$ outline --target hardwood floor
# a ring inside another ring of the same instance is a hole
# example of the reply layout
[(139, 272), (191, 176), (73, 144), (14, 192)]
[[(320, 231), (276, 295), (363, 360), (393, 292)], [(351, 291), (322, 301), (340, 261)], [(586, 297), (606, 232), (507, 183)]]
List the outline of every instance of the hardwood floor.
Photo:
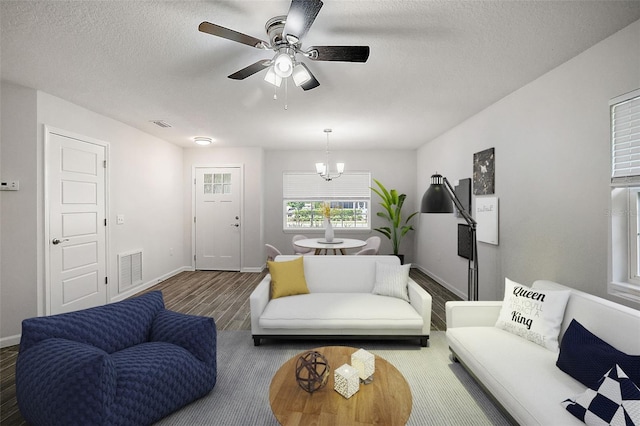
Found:
[[(145, 292), (156, 290), (162, 290), (167, 309), (195, 315), (211, 316), (215, 319), (218, 330), (250, 330), (250, 318), (249, 295), (267, 273), (245, 273), (218, 271), (196, 271), (194, 272), (183, 272), (156, 285)], [(18, 352), (18, 345), (0, 349), (0, 424), (4, 426), (26, 425), (18, 410), (15, 395), (15, 364)], [(436, 283), (420, 271), (412, 268), (410, 276), (433, 296), (431, 330), (446, 330), (444, 303), (449, 300), (460, 300), (457, 296)]]

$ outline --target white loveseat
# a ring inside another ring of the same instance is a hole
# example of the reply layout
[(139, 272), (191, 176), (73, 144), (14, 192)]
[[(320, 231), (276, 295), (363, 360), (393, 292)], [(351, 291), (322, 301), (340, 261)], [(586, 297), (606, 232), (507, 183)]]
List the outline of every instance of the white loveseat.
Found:
[[(419, 340), (422, 346), (427, 346), (430, 330), (432, 296), (409, 277), (408, 292), (410, 303), (398, 298), (372, 294), (376, 276), (376, 262), (397, 265), (401, 264), (396, 256), (328, 256), (304, 256), (304, 273), (309, 293), (270, 299), (271, 276), (267, 275), (250, 296), (251, 323), (253, 340), (256, 347), (263, 338), (325, 338), (404, 339)], [(286, 261), (295, 259), (299, 256), (280, 255), (274, 261)]]
[[(453, 356), (466, 368), (494, 399), (514, 423), (522, 425), (579, 425), (584, 424), (570, 414), (560, 403), (566, 399), (574, 397), (584, 392), (587, 387), (555, 366), (559, 354), (494, 326), (502, 305), (501, 301), (446, 302), (447, 340)], [(560, 340), (573, 318), (592, 333), (624, 353), (632, 355), (640, 355), (640, 311), (579, 291), (571, 289), (560, 332)], [(543, 290), (568, 290), (565, 286), (549, 281), (536, 281), (532, 287)]]

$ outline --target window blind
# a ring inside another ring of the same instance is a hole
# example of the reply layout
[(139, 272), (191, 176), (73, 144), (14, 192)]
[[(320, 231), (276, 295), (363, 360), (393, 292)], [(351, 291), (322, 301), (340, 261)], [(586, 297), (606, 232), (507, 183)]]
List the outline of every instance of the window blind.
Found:
[(370, 198), (370, 188), (371, 178), (369, 172), (345, 172), (340, 177), (330, 181), (326, 181), (320, 177), (316, 173), (296, 172), (283, 172), (283, 198), (297, 200), (301, 199), (310, 200), (351, 199)]
[(635, 184), (640, 183), (640, 90), (636, 90), (622, 99), (619, 98), (612, 103), (611, 108), (612, 168), (612, 183), (622, 183)]

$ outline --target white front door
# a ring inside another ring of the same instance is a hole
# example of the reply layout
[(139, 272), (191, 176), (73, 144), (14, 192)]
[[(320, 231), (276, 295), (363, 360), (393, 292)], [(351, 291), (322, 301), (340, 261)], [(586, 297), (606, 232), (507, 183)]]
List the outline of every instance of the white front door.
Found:
[(240, 167), (196, 167), (195, 172), (195, 215), (194, 219), (195, 251), (195, 269), (202, 270), (219, 270), (240, 271), (240, 257), (241, 226), (240, 207), (242, 192), (241, 171)]
[(48, 212), (48, 275), (46, 296), (47, 314), (56, 314), (107, 304), (106, 260), (106, 145), (86, 140), (82, 137), (72, 136), (68, 133), (47, 128), (46, 132), (47, 154), (48, 158), (46, 163)]

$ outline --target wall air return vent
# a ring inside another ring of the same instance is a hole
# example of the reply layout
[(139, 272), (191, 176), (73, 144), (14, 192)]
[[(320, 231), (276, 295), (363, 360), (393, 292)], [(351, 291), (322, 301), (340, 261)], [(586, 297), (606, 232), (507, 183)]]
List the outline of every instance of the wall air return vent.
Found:
[(142, 250), (135, 250), (129, 252), (118, 254), (119, 293), (133, 287), (142, 283)]

